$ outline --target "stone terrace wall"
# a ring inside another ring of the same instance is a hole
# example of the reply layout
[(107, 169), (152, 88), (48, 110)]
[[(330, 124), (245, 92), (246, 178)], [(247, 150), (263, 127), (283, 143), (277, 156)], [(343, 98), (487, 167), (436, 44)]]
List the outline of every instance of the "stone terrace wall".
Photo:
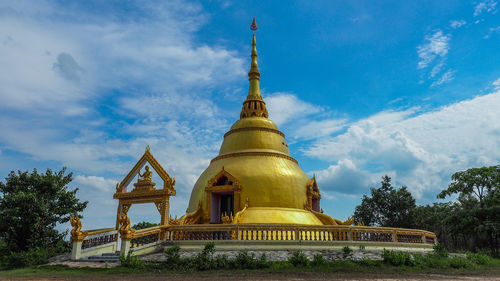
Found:
[[(325, 259), (330, 260), (347, 259), (357, 261), (364, 258), (372, 260), (383, 260), (382, 255), (382, 251), (369, 251), (355, 250), (346, 256), (342, 251), (330, 250), (321, 251), (317, 250), (307, 251), (302, 251), (309, 260), (312, 260), (314, 255), (321, 254)], [(249, 255), (253, 255), (257, 258), (260, 258), (262, 254), (266, 255), (267, 260), (276, 261), (283, 261), (291, 257), (294, 251), (282, 250), (260, 250), (256, 251), (246, 251)], [(140, 256), (140, 259), (145, 260), (150, 260), (163, 261), (167, 259), (164, 253), (155, 253), (148, 255)], [(217, 250), (214, 255), (226, 255), (230, 258), (234, 258), (240, 251)], [(182, 258), (195, 257), (200, 251), (183, 251), (181, 248), (180, 255)]]

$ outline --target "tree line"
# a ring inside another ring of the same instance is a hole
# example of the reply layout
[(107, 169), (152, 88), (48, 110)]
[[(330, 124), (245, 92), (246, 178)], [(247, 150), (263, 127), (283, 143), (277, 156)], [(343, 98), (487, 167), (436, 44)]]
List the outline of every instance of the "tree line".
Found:
[(354, 219), (356, 223), (374, 226), (413, 228), (431, 231), (437, 235), (438, 241), (451, 251), (467, 250), (472, 251), (482, 250), (498, 256), (500, 245), (500, 166), (473, 168), (453, 174), (449, 185), (436, 196), (440, 199), (452, 199), (451, 201), (434, 203), (430, 205), (417, 205), (414, 198), (405, 186), (396, 189), (391, 183), (391, 179), (388, 175), (383, 176), (380, 187), (370, 189), (370, 195), (364, 195), (361, 204), (355, 208)]

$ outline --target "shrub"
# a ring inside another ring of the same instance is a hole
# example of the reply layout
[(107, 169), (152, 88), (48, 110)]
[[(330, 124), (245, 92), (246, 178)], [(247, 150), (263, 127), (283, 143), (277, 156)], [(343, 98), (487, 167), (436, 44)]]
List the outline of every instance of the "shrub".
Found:
[(267, 257), (265, 253), (263, 253), (257, 262), (257, 268), (261, 269), (270, 267), (271, 263), (267, 260)]
[(315, 266), (322, 266), (328, 263), (328, 261), (324, 258), (322, 254), (318, 253), (319, 254), (315, 254), (313, 257), (312, 265)]
[(353, 251), (350, 247), (346, 246), (342, 248), (342, 251), (346, 256), (352, 253)]
[(165, 249), (166, 258), (168, 262), (178, 262), (180, 258), (180, 253), (179, 255), (180, 247), (176, 245), (175, 246)]
[(457, 257), (455, 256), (447, 259), (448, 263), (449, 266), (453, 268), (465, 268), (469, 266), (469, 263), (467, 259), (461, 257)]
[(436, 256), (445, 258), (449, 256), (449, 252), (445, 249), (444, 245), (440, 243), (433, 245), (433, 252)]
[(433, 253), (428, 253), (428, 254), (424, 256), (416, 255), (422, 258), (416, 258), (416, 263), (422, 266), (428, 267), (431, 268), (445, 268), (449, 267), (449, 262), (448, 264), (447, 258), (440, 257), (436, 255)]
[(413, 261), (415, 265), (420, 266), (425, 266), (426, 264), (426, 258), (420, 254), (414, 254), (413, 257)]
[(213, 265), (214, 263), (214, 269), (226, 269), (230, 268), (230, 260), (229, 260), (227, 255), (223, 254), (225, 255), (217, 255), (214, 260)]
[(121, 254), (119, 260), (120, 258), (121, 265), (125, 267), (136, 268), (144, 268), (145, 265), (143, 261), (139, 260), (140, 259), (136, 256), (132, 256), (133, 251), (131, 250), (127, 253), (126, 257), (124, 254)]
[(473, 253), (470, 252), (466, 253), (466, 259), (476, 264), (482, 265), (491, 263), (492, 259), (488, 256), (480, 253)]
[(180, 251), (180, 247), (175, 245), (165, 250), (166, 258), (165, 266), (170, 269), (179, 269), (182, 260), (181, 260), (179, 252)]
[(365, 246), (364, 245), (360, 245), (359, 247), (359, 251), (364, 251), (365, 250)]
[(288, 260), (289, 263), (296, 267), (307, 267), (309, 263), (309, 261), (305, 255), (305, 254), (300, 251), (295, 251), (292, 255)]
[(247, 252), (243, 251), (244, 252), (239, 252), (234, 259), (231, 264), (233, 268), (246, 269), (254, 269), (257, 267), (257, 263), (255, 258), (253, 254), (251, 255), (250, 256)]
[(210, 257), (211, 258), (215, 252), (215, 243), (213, 242), (208, 242), (207, 245), (206, 243), (202, 252), (202, 254)]
[(405, 265), (414, 266), (415, 262), (412, 258), (410, 254), (406, 252), (400, 252), (389, 250), (391, 251), (389, 251), (385, 249), (383, 251), (383, 256), (384, 262), (395, 266), (401, 266)]
[(45, 249), (38, 248), (34, 248), (27, 251), (17, 252), (11, 252), (8, 254), (3, 256), (0, 261), (0, 267), (3, 268), (8, 269), (24, 267), (37, 265), (47, 263), (50, 256), (49, 252)]
[(208, 242), (205, 246), (203, 250), (196, 256), (192, 262), (192, 264), (196, 269), (201, 271), (206, 270), (208, 270), (214, 267), (213, 262), (213, 255), (215, 251), (215, 244), (212, 242)]
[(377, 261), (376, 261), (369, 259), (365, 257), (362, 258), (362, 259), (358, 261), (358, 263), (364, 266), (378, 266), (381, 264)]

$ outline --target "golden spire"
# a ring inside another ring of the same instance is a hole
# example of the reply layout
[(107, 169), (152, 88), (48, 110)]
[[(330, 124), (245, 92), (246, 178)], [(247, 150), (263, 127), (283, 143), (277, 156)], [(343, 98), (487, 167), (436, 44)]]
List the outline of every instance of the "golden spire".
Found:
[(258, 68), (257, 59), (256, 39), (255, 34), (255, 30), (257, 30), (257, 25), (254, 17), (250, 28), (253, 32), (254, 30), (252, 42), (251, 61), (251, 68), (248, 74), (249, 78), (249, 90), (248, 95), (243, 105), (242, 110), (240, 114), (240, 118), (255, 117), (261, 117), (268, 118), (268, 113), (261, 95), (259, 81), (260, 83), (260, 73)]

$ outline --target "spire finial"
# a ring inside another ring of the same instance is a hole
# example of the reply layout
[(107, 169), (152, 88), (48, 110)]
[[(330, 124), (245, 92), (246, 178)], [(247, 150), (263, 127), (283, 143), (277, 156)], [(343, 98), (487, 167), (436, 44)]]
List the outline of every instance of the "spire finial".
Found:
[(255, 17), (253, 17), (253, 21), (250, 27), (250, 30), (255, 31), (258, 29), (255, 19)]
[(257, 25), (254, 16), (250, 29), (254, 31), (252, 40), (251, 63), (251, 68), (248, 74), (249, 78), (249, 90), (247, 98), (243, 104), (243, 108), (240, 114), (240, 118), (255, 117), (262, 117), (267, 118), (268, 116), (267, 110), (264, 102), (261, 95), (259, 83), (260, 79), (260, 73), (258, 68), (257, 59), (256, 39), (255, 32), (257, 29)]

